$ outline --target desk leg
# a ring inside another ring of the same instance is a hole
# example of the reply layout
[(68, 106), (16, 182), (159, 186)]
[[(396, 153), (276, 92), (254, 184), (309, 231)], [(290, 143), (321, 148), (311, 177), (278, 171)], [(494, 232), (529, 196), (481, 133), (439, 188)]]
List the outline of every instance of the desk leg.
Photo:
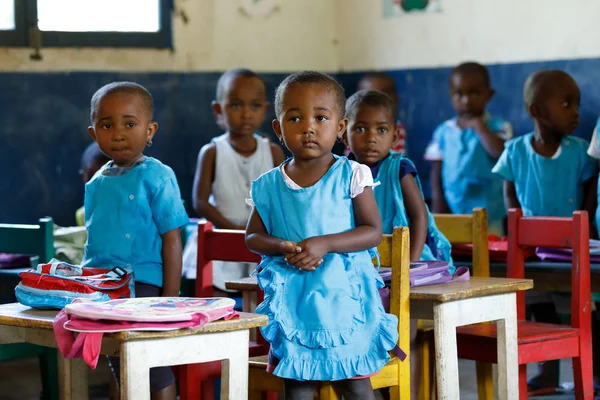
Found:
[(223, 342), (223, 348), (228, 348), (229, 352), (229, 358), (222, 361), (221, 388), (221, 400), (248, 400), (248, 350), (247, 345), (249, 338), (249, 330), (241, 330), (239, 331), (231, 332), (232, 335)]
[(460, 319), (459, 312), (456, 306), (456, 302), (450, 302), (435, 304), (433, 309), (434, 319), (434, 330), (436, 362), (436, 377), (438, 397), (439, 400), (454, 400), (460, 398), (456, 334), (456, 322)]
[(151, 351), (150, 346), (143, 341), (122, 341), (120, 351), (120, 380), (121, 398), (124, 400), (150, 400), (150, 393), (149, 370), (148, 364), (146, 356), (146, 352)]
[(518, 349), (517, 338), (517, 333), (516, 302), (515, 293), (509, 293), (502, 296), (503, 304), (497, 306), (505, 310), (505, 318), (497, 321), (497, 349), (498, 371), (498, 378), (499, 396), (500, 400), (519, 399)]
[[(257, 291), (242, 291), (243, 312), (253, 313), (257, 306)], [(257, 342), (257, 332), (258, 328), (254, 328), (250, 330), (250, 341)]]
[(63, 357), (59, 350), (58, 353), (59, 388), (60, 400), (88, 400), (88, 378), (89, 370), (83, 359), (79, 358), (69, 359)]

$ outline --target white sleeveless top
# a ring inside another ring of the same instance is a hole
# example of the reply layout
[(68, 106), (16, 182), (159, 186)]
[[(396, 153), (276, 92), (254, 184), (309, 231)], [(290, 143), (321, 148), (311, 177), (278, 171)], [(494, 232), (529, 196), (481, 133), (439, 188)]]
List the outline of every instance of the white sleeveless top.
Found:
[(269, 139), (254, 134), (257, 144), (256, 151), (249, 157), (244, 157), (235, 151), (224, 134), (213, 139), (216, 149), (215, 172), (209, 202), (216, 208), (229, 220), (235, 224), (246, 225), (252, 208), (244, 203), (251, 186), (251, 182), (274, 167), (274, 163)]
[[(245, 226), (251, 213), (252, 207), (246, 204), (245, 200), (251, 188), (251, 182), (274, 167), (274, 163), (269, 139), (254, 134), (257, 144), (256, 151), (249, 157), (245, 157), (234, 151), (225, 134), (211, 139), (216, 147), (215, 169), (209, 202), (221, 212), (225, 218), (236, 224)], [(234, 280), (249, 276), (257, 264), (213, 261), (213, 286), (225, 291), (225, 281)], [(196, 279), (197, 247), (197, 231), (190, 236), (183, 252), (183, 275), (189, 279)]]

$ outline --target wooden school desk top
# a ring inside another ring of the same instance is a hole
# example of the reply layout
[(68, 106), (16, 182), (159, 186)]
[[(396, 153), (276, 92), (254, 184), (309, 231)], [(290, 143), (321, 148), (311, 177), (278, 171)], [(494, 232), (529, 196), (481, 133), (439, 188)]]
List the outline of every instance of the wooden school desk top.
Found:
[[(116, 333), (106, 334), (108, 336), (118, 340), (130, 340), (154, 338), (161, 338), (192, 335), (202, 333), (209, 333), (231, 331), (248, 329), (266, 325), (268, 321), (268, 317), (262, 315), (247, 313), (239, 313), (240, 317), (235, 319), (214, 321), (198, 329), (189, 328), (171, 331), (164, 331), (160, 332), (152, 331), (125, 331)], [(0, 305), (0, 327), (4, 325), (8, 326), (28, 328), (48, 330), (52, 330), (52, 323), (58, 311), (54, 310), (38, 310), (16, 303)]]
[[(471, 277), (470, 281), (460, 282), (453, 282), (424, 286), (412, 287), (410, 291), (410, 300), (421, 301), (446, 302), (475, 297), (480, 297), (529, 289), (533, 288), (533, 280), (529, 279), (485, 278)], [(226, 282), (226, 288), (231, 290), (244, 291), (257, 291), (259, 288), (255, 277), (249, 277)]]

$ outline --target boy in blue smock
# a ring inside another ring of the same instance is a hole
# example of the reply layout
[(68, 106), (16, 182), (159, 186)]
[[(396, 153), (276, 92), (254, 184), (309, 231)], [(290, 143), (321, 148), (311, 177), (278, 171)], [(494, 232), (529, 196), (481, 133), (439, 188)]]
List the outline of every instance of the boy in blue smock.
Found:
[[(142, 86), (129, 82), (117, 82), (103, 86), (93, 96), (91, 102), (91, 124), (87, 131), (111, 161), (103, 166), (86, 185), (85, 196), (85, 224), (88, 234), (82, 266), (87, 267), (111, 267), (118, 266), (134, 270), (136, 297), (177, 297), (180, 289), (182, 258), (182, 247), (179, 228), (189, 222), (174, 172), (155, 158), (145, 156), (142, 151), (151, 144), (159, 125), (153, 121), (153, 100), (151, 94)], [(153, 400), (162, 399), (174, 400), (176, 396), (174, 377), (170, 367), (159, 367), (150, 369), (150, 384)], [(111, 363), (117, 379), (120, 371), (118, 358), (111, 357)]]
[[(394, 101), (385, 93), (374, 90), (361, 90), (350, 97), (346, 103), (346, 117), (349, 123), (344, 137), (351, 150), (350, 159), (354, 159), (370, 168), (372, 176), (380, 185), (373, 190), (382, 222), (382, 230), (384, 234), (391, 234), (395, 226), (408, 226), (410, 230), (410, 253), (411, 261), (426, 260), (441, 260), (449, 262), (452, 272), (451, 246), (448, 240), (438, 229), (423, 197), (416, 168), (409, 159), (392, 152), (392, 147), (397, 138), (396, 117), (396, 107)], [(420, 360), (416, 345), (416, 321), (411, 321), (411, 392), (415, 399), (419, 389)]]
[(489, 232), (501, 235), (504, 233), (504, 219), (506, 215), (502, 202), (502, 181), (493, 175), (491, 170), (503, 150), (504, 142), (512, 137), (512, 129), (510, 124), (502, 119), (489, 116), (484, 109), (495, 92), (490, 86), (490, 78), (486, 67), (478, 63), (468, 62), (460, 65), (453, 69), (450, 75), (450, 94), (457, 116), (439, 125), (434, 132), (432, 140), (425, 152), (425, 159), (432, 162), (431, 176), (432, 204), (432, 212), (439, 213), (470, 214), (475, 207), (487, 208)]
[[(522, 208), (524, 216), (543, 216), (570, 217), (575, 210), (587, 210), (592, 220), (595, 211), (596, 181), (597, 170), (594, 161), (586, 152), (589, 145), (585, 140), (572, 136), (579, 123), (580, 91), (575, 81), (565, 72), (555, 70), (535, 72), (526, 80), (524, 91), (524, 102), (534, 123), (534, 131), (506, 143), (506, 148), (492, 171), (504, 179), (504, 201), (507, 209), (514, 208)], [(537, 322), (561, 323), (552, 300), (560, 301), (555, 294), (542, 293), (538, 294), (533, 293), (527, 295), (528, 308)], [(559, 360), (543, 363), (540, 374), (530, 380), (529, 385), (532, 390), (544, 391), (558, 387), (559, 369)]]
[[(79, 170), (79, 174), (84, 184), (86, 184), (95, 174), (100, 168), (110, 160), (100, 149), (96, 142), (93, 142), (87, 146), (82, 155), (81, 160), (81, 169)], [(82, 206), (75, 212), (77, 226), (84, 226), (84, 207)]]

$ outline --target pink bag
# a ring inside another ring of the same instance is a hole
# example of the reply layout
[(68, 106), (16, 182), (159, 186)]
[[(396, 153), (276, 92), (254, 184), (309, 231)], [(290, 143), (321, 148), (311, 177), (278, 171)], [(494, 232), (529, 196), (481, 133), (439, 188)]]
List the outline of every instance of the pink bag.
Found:
[[(214, 320), (235, 318), (240, 315), (233, 309), (235, 300), (227, 298), (186, 298), (164, 297), (150, 297), (113, 300), (101, 303), (78, 300), (66, 306), (55, 318), (53, 325), (58, 347), (65, 358), (83, 357), (87, 364), (92, 368), (96, 367), (104, 332), (135, 331), (159, 331), (174, 330), (186, 328), (199, 328)], [(72, 332), (79, 332), (76, 340)]]

